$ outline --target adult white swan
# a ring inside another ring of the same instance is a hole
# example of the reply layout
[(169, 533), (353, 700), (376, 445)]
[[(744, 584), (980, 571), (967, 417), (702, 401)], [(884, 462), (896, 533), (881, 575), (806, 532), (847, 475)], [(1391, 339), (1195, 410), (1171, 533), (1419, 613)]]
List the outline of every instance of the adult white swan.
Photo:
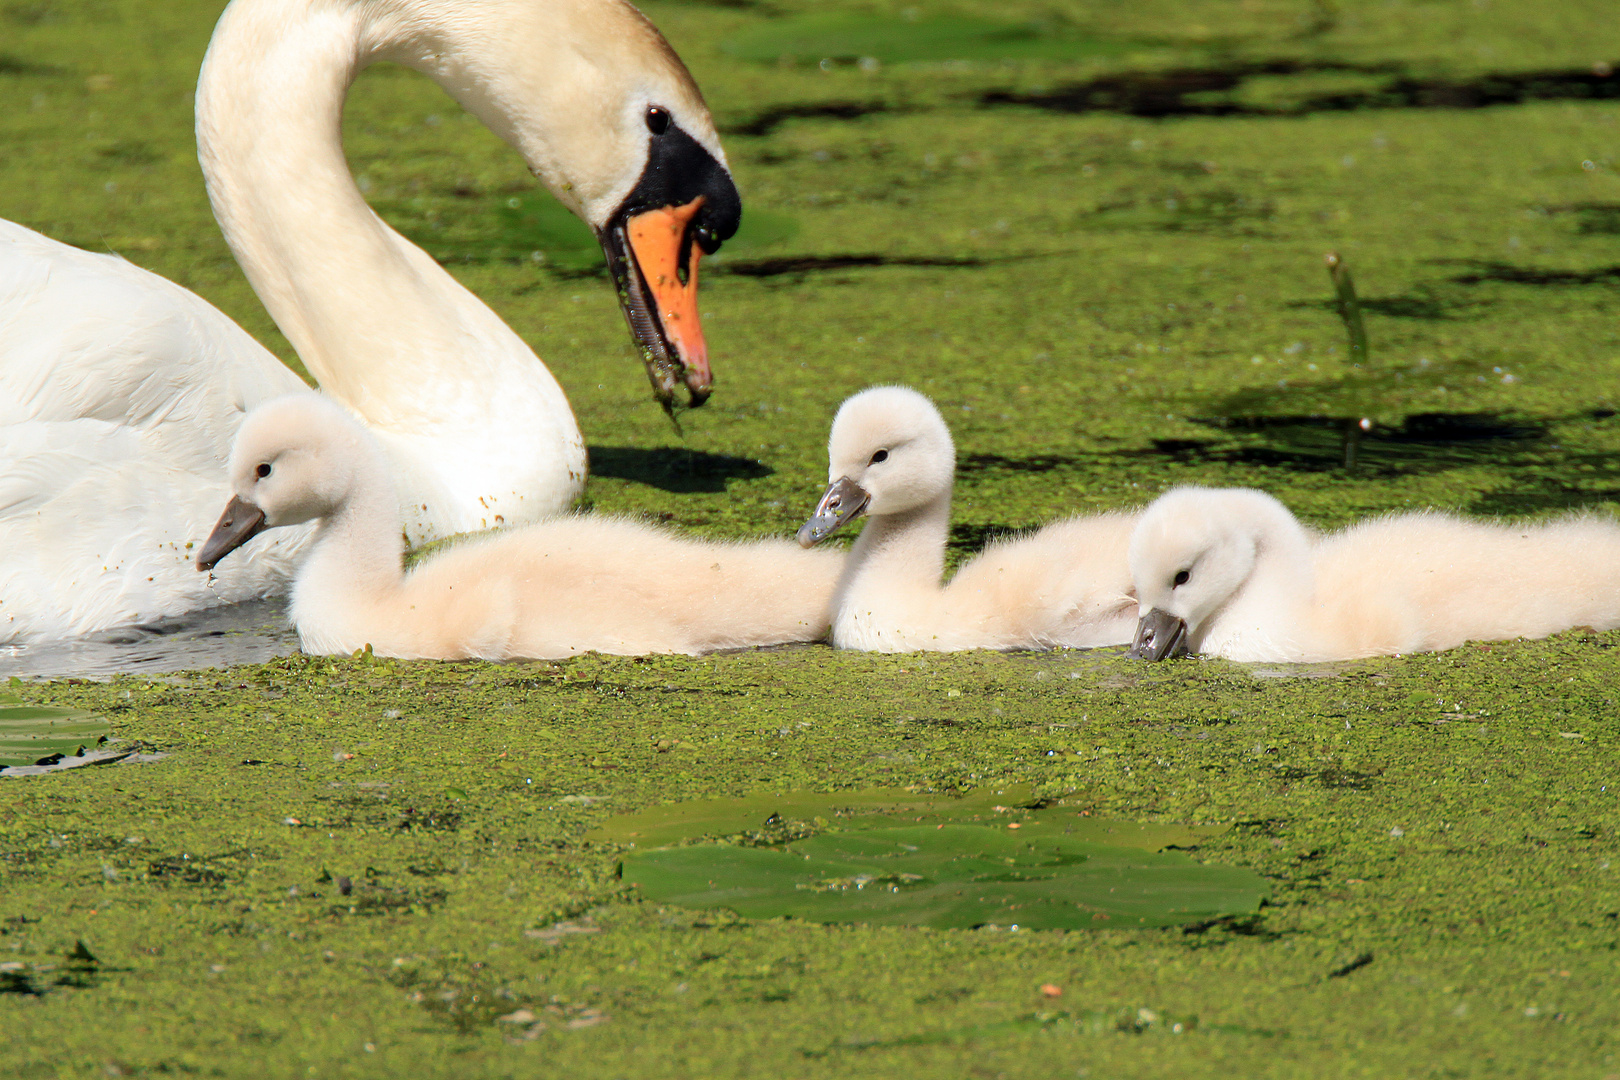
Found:
[[(698, 259), (736, 231), (741, 206), (709, 115), (687, 71), (654, 28), (623, 0), (234, 0), (221, 19), (202, 69), (196, 102), (199, 151), (216, 217), (252, 285), (320, 385), (364, 421), (391, 457), (410, 541), (538, 518), (567, 506), (585, 478), (584, 447), (563, 393), (535, 355), (495, 314), (371, 211), (352, 182), (340, 146), (344, 94), (363, 67), (384, 59), (422, 70), (518, 150), (547, 188), (597, 230), (654, 387), (667, 402), (681, 381), (699, 402), (711, 381), (695, 300)], [(200, 298), (118, 260), (61, 246), (14, 225), (0, 232), (0, 642), (63, 637), (266, 593), (287, 581), (287, 540), (227, 568), (211, 585), (194, 572), (187, 549), (205, 538), (226, 486), (224, 463), (244, 411), (301, 384), (269, 354)]]

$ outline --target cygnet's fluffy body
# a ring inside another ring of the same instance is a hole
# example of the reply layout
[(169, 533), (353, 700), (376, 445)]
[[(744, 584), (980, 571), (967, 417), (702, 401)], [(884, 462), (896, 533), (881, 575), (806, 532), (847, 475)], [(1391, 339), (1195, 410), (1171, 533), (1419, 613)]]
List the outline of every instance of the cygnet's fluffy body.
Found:
[(376, 654), (407, 658), (557, 658), (593, 651), (621, 654), (685, 653), (819, 639), (827, 632), (827, 606), (843, 560), (835, 553), (805, 552), (789, 541), (719, 542), (688, 540), (639, 522), (600, 516), (567, 517), (469, 538), (402, 573), (400, 519), (385, 459), (367, 432), (327, 398), (311, 393), (286, 396), (262, 406), (246, 418), (232, 455), (231, 476), (236, 496), (198, 560), (205, 567), (261, 529), (315, 519), (319, 522), (310, 553), (295, 577), (290, 612), (306, 652), (344, 654), (370, 645)]
[(1136, 651), (1149, 656), (1142, 637), (1183, 632), (1186, 650), (1245, 661), (1320, 661), (1449, 649), (1468, 641), (1542, 637), (1580, 625), (1604, 630), (1620, 626), (1620, 523), (1596, 516), (1576, 516), (1539, 524), (1484, 524), (1433, 511), (1372, 518), (1324, 537), (1305, 528), (1274, 498), (1256, 490), (1189, 488), (1169, 491), (1144, 512), (1131, 542), (1130, 559), (1142, 616)]
[(800, 533), (800, 543), (811, 544), (863, 512), (869, 519), (852, 548), (833, 601), (831, 643), (840, 648), (884, 652), (1103, 646), (1129, 642), (1137, 616), (1126, 557), (1135, 514), (1113, 513), (1062, 520), (1029, 535), (996, 540), (942, 585), (955, 461), (952, 438), (936, 407), (924, 396), (904, 387), (877, 387), (852, 396), (839, 408), (829, 440), (829, 489)]

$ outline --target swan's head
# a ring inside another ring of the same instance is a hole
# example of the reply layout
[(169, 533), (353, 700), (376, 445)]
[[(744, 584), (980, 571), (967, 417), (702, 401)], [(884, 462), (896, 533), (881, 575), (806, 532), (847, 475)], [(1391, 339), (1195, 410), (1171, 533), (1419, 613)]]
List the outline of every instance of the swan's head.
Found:
[(954, 447), (948, 428), (934, 405), (923, 395), (906, 387), (877, 387), (860, 392), (845, 401), (836, 415), (829, 440), (829, 484), (809, 520), (797, 532), (800, 544), (810, 547), (862, 513), (877, 517), (911, 511), (950, 496), (955, 466)]
[(655, 27), (626, 0), (513, 0), (438, 6), (438, 33), (405, 30), (403, 43), (381, 53), (428, 72), (472, 112), (516, 147), (554, 195), (595, 229), (609, 263), (630, 329), (641, 350), (656, 393), (668, 407), (679, 382), (686, 384), (693, 405), (707, 398), (712, 380), (696, 297), (698, 260), (737, 232), (742, 206), (707, 106), (687, 69)]
[(369, 435), (340, 406), (316, 392), (301, 392), (274, 399), (253, 410), (244, 420), (236, 438), (228, 468), (233, 496), (198, 555), (198, 570), (210, 570), (227, 555), (267, 528), (298, 524), (328, 516), (350, 497), (356, 480), (356, 467), (374, 457)]
[(1293, 519), (1273, 497), (1255, 490), (1184, 487), (1165, 493), (1144, 511), (1134, 531), (1129, 550), (1130, 567), (1139, 601), (1140, 618), (1131, 656), (1155, 661), (1197, 650), (1209, 623), (1244, 587), (1255, 570), (1270, 524), (1280, 516)]

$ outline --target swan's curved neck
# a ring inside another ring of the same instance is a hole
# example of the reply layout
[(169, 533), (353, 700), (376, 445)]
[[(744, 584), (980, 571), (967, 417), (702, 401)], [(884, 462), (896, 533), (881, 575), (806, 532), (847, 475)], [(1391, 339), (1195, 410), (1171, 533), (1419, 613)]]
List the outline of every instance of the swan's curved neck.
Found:
[(943, 575), (945, 546), (948, 538), (951, 498), (948, 492), (937, 499), (911, 511), (875, 517), (868, 521), (852, 548), (837, 593), (836, 605), (840, 606), (873, 589), (938, 589)]
[(330, 632), (352, 618), (360, 625), (378, 625), (373, 613), (397, 596), (403, 580), (401, 536), (398, 531), (397, 502), (387, 463), (376, 453), (361, 453), (352, 460), (357, 478), (344, 502), (320, 520), (308, 555), (297, 576), (292, 595), (292, 613), (295, 626), (310, 622)]
[[(584, 478), (584, 450), (565, 397), (537, 357), (493, 312), (370, 210), (352, 180), (340, 144), (343, 99), (357, 73), (376, 59), (393, 59), (429, 70), (504, 135), (515, 139), (516, 120), (458, 80), (451, 29), (457, 5), (429, 0), (235, 0), (220, 21), (200, 76), (197, 100), (197, 141), (210, 197), (224, 234), (260, 298), (322, 388), (364, 419), (405, 466), (401, 475), (408, 531), (430, 535), (534, 517), (560, 508), (518, 505), (539, 489), (568, 489), (559, 500), (564, 506)], [(472, 505), (470, 512), (451, 512), (457, 497)], [(477, 521), (478, 499), (491, 508)], [(409, 505), (430, 501), (426, 513)]]

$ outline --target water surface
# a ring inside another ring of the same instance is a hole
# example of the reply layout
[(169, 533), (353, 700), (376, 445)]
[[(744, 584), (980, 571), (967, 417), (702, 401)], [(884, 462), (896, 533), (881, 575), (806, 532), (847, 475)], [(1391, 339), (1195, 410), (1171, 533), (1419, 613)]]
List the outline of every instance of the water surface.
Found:
[(106, 679), (120, 673), (145, 674), (256, 663), (298, 651), (298, 640), (287, 619), (285, 600), (261, 600), (189, 613), (181, 617), (104, 631), (81, 639), (0, 647), (0, 677)]

